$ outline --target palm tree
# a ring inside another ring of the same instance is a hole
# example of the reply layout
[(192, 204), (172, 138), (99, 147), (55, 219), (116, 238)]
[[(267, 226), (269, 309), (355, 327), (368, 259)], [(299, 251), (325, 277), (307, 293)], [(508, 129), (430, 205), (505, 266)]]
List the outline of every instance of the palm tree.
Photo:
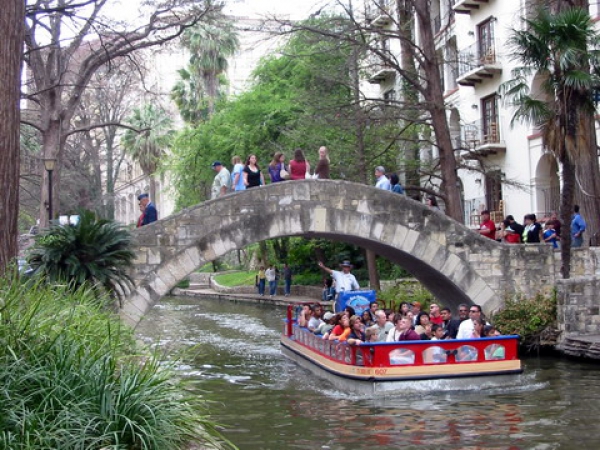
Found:
[(41, 277), (50, 283), (66, 283), (75, 290), (87, 284), (99, 294), (107, 293), (112, 297), (121, 298), (134, 284), (128, 273), (135, 257), (129, 232), (113, 221), (98, 218), (92, 211), (82, 211), (77, 224), (70, 226), (53, 224), (47, 232), (37, 236), (28, 260), (36, 277)]
[(189, 124), (196, 125), (200, 122), (208, 118), (207, 100), (205, 95), (203, 80), (198, 78), (194, 70), (182, 69), (178, 71), (180, 78), (171, 91), (171, 98), (175, 101), (182, 119)]
[(163, 158), (166, 150), (170, 144), (173, 132), (172, 127), (172, 121), (165, 110), (159, 107), (158, 108), (149, 103), (140, 108), (136, 108), (131, 116), (127, 121), (129, 125), (138, 130), (137, 132), (130, 129), (126, 131), (121, 140), (121, 142), (127, 152), (139, 163), (141, 168), (145, 175), (149, 177), (150, 185), (150, 199), (156, 200), (156, 186), (154, 175), (159, 168), (160, 162)]
[[(569, 231), (573, 209), (576, 185), (584, 195), (579, 199), (589, 219), (600, 217), (600, 171), (598, 163), (594, 122), (595, 107), (592, 93), (599, 84), (600, 63), (598, 47), (600, 40), (588, 12), (579, 8), (571, 8), (555, 13), (542, 8), (533, 19), (524, 19), (525, 29), (514, 31), (509, 41), (514, 58), (523, 65), (514, 70), (513, 79), (503, 85), (503, 92), (516, 108), (513, 120), (532, 122), (541, 129), (545, 146), (552, 151), (562, 166), (563, 184), (561, 192), (561, 218), (566, 230), (561, 237), (562, 276), (568, 279), (570, 275), (570, 260), (571, 238)], [(543, 88), (547, 99), (534, 98), (530, 93), (529, 82), (533, 73), (544, 78)]]
[[(203, 82), (203, 87), (207, 98), (209, 115), (214, 112), (214, 103), (218, 96), (219, 76), (227, 71), (228, 65), (227, 58), (232, 56), (239, 47), (238, 35), (232, 23), (221, 17), (209, 23), (200, 22), (194, 27), (187, 30), (182, 39), (182, 43), (191, 53), (189, 71), (195, 73)], [(200, 99), (203, 95), (197, 95)]]

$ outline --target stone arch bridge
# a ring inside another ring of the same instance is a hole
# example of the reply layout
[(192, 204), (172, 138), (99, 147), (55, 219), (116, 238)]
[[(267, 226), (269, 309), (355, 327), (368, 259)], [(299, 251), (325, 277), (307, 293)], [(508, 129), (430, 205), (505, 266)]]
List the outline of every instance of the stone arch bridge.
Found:
[(267, 239), (289, 236), (320, 237), (352, 243), (371, 250), (408, 270), (431, 291), (441, 303), (453, 307), (463, 302), (480, 304), (488, 312), (498, 308), (508, 292), (518, 291), (530, 294), (553, 287), (557, 277), (558, 267), (552, 247), (544, 245), (505, 245), (485, 238), (446, 216), (404, 196), (355, 183), (325, 180), (304, 180), (283, 182), (230, 195), (203, 203), (134, 231), (136, 261), (133, 276), (137, 285), (123, 304), (122, 317), (134, 326), (154, 303), (169, 292), (177, 283), (199, 267), (234, 250)]

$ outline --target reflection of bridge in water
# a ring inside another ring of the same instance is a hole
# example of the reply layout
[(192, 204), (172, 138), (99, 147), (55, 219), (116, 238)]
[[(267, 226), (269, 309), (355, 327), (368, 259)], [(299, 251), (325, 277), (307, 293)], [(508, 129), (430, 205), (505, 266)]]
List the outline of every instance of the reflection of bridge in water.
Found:
[(166, 294), (182, 279), (201, 266), (232, 251), (263, 240), (288, 236), (318, 237), (347, 242), (366, 248), (400, 265), (412, 274), (444, 304), (453, 307), (463, 302), (480, 304), (488, 312), (500, 306), (506, 293), (516, 291), (532, 294), (552, 287), (558, 276), (554, 253), (549, 245), (504, 245), (483, 237), (444, 215), (404, 196), (349, 182), (322, 180), (304, 180), (279, 183), (230, 195), (198, 205), (134, 231), (137, 257), (134, 274), (137, 286), (124, 303), (122, 314), (129, 323), (135, 324), (156, 301)]

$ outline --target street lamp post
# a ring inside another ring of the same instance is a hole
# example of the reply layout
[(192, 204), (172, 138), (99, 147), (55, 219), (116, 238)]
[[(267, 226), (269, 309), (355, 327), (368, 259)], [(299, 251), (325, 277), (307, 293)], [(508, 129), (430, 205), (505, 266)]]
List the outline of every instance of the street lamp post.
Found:
[(51, 158), (46, 158), (48, 159), (44, 159), (44, 165), (45, 169), (48, 173), (48, 201), (47, 205), (48, 211), (48, 226), (51, 222), (53, 217), (53, 205), (52, 200), (53, 196), (52, 187), (53, 187), (52, 180), (52, 176), (55, 166), (56, 160)]

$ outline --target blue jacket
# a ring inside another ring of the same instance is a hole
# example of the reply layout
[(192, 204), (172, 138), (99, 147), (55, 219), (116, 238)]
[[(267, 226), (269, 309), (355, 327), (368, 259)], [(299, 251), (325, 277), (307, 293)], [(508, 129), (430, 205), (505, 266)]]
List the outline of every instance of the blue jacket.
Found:
[(152, 202), (151, 202), (147, 204), (147, 205), (144, 212), (144, 216), (143, 220), (142, 225), (147, 225), (158, 220), (158, 213), (155, 206), (154, 206)]
[(574, 236), (578, 233), (583, 233), (586, 229), (586, 224), (584, 220), (581, 216), (580, 214), (575, 214), (572, 221), (571, 226), (571, 235)]

